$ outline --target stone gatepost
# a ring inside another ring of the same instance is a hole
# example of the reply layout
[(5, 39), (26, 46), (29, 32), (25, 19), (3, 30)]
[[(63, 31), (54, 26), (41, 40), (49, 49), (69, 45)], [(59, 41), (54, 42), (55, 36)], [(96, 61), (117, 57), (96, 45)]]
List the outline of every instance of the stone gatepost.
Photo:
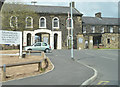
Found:
[(85, 43), (84, 45), (85, 42), (83, 34), (79, 34), (78, 36), (77, 34), (77, 49), (79, 50), (84, 49), (84, 47)]
[(93, 49), (93, 36), (89, 36), (89, 49)]

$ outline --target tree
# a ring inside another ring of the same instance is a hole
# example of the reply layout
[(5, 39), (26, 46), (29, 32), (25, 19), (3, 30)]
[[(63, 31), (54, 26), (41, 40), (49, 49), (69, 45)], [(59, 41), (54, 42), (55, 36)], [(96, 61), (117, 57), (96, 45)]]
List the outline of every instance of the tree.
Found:
[[(31, 10), (31, 9), (28, 5), (18, 4), (15, 3), (14, 5), (14, 3), (10, 4), (8, 3), (3, 5), (2, 14), (2, 29), (5, 30), (21, 31), (28, 30), (33, 30), (37, 28), (38, 28), (38, 21), (39, 17), (37, 13), (33, 10)], [(26, 28), (26, 18), (28, 17), (32, 17), (33, 19), (33, 28)], [(11, 26), (12, 24), (12, 28)]]

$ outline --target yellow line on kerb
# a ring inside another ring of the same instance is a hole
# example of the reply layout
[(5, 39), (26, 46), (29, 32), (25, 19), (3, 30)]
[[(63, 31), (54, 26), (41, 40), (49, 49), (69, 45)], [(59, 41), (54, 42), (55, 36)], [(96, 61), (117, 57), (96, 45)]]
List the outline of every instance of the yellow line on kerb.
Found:
[(105, 85), (111, 81), (99, 81), (101, 82), (97, 83), (97, 85)]

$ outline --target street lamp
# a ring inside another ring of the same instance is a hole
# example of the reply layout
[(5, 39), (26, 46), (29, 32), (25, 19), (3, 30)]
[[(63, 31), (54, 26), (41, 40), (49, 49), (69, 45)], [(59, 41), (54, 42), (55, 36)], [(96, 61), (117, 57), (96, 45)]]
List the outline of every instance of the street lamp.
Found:
[(71, 59), (74, 59), (73, 50), (73, 24), (72, 11), (72, 0), (71, 3)]

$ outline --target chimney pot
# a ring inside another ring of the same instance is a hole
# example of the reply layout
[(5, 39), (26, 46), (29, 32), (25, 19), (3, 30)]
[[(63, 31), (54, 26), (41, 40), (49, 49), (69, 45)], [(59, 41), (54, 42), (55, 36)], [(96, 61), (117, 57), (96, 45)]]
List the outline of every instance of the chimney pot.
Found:
[[(72, 7), (75, 8), (75, 2), (72, 2)], [(70, 8), (71, 6), (71, 1), (70, 3)]]
[(95, 14), (95, 17), (101, 18), (101, 12), (99, 12)]

